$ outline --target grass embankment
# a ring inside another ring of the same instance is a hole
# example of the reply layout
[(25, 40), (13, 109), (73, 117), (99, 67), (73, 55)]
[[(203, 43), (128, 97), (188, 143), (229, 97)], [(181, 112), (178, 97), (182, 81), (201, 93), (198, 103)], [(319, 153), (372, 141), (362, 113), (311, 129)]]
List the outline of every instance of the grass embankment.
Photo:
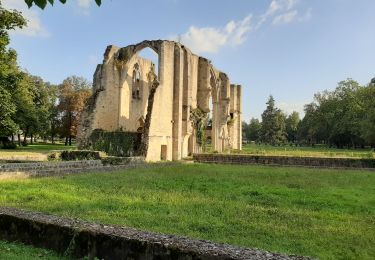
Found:
[(0, 259), (13, 260), (27, 260), (46, 259), (51, 260), (66, 259), (58, 255), (55, 252), (48, 250), (37, 248), (36, 248), (18, 243), (13, 243), (5, 242), (0, 240)]
[(342, 149), (330, 148), (323, 146), (307, 147), (285, 146), (278, 146), (250, 144), (247, 144), (243, 146), (242, 151), (238, 151), (238, 153), (261, 155), (287, 156), (308, 157), (320, 157), (343, 158), (375, 158), (375, 152), (370, 149)]
[(0, 149), (0, 160), (25, 160), (38, 161), (47, 160), (47, 156), (51, 151), (58, 150), (72, 150), (76, 149), (75, 145), (70, 146), (66, 146), (62, 143), (50, 144), (37, 143), (35, 144), (26, 146), (18, 147), (15, 149)]
[(268, 250), (317, 257), (324, 259), (375, 259), (375, 172), (272, 167), (258, 166), (235, 166), (194, 164), (171, 166), (160, 168), (137, 169), (109, 174), (85, 174), (74, 176), (18, 180), (0, 180), (0, 205), (36, 210), (64, 216), (111, 224), (128, 226), (151, 231), (176, 234), (249, 247), (256, 247)]

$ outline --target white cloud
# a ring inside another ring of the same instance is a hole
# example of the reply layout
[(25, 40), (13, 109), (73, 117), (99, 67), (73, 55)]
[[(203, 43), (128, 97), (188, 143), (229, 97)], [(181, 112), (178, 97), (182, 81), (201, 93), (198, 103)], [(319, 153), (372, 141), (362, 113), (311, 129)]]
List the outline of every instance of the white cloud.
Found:
[(293, 10), (286, 13), (284, 13), (275, 17), (274, 18), (272, 24), (275, 25), (280, 25), (290, 23), (297, 17), (298, 13), (298, 11), (297, 10)]
[(24, 17), (27, 21), (27, 27), (20, 29), (15, 30), (14, 33), (29, 36), (35, 36), (33, 37), (40, 36), (45, 37), (50, 36), (48, 32), (44, 27), (41, 20), (39, 15), (39, 11), (31, 9), (29, 9), (23, 0), (2, 0), (2, 5), (7, 9), (15, 9), (21, 12)]
[(310, 19), (312, 15), (311, 9), (308, 10), (304, 16), (299, 17), (299, 10), (297, 10), (297, 6), (300, 0), (272, 0), (267, 10), (264, 14), (260, 16), (259, 20), (256, 26), (257, 29), (268, 20), (272, 20), (272, 24), (275, 25), (287, 24), (296, 21), (306, 21)]
[(191, 26), (187, 32), (178, 36), (170, 37), (174, 40), (177, 40), (186, 45), (195, 52), (200, 53), (204, 52), (209, 53), (215, 53), (221, 48), (229, 45), (234, 46), (241, 45), (246, 39), (247, 34), (252, 30), (259, 29), (262, 25), (270, 20), (272, 25), (278, 25), (287, 24), (296, 21), (302, 22), (311, 19), (312, 15), (311, 9), (308, 9), (302, 16), (300, 11), (297, 7), (300, 0), (272, 0), (264, 13), (258, 16), (248, 15), (244, 19), (237, 21), (230, 21), (223, 27), (201, 27)]
[(93, 0), (78, 0), (78, 5), (79, 7), (87, 9), (90, 8), (92, 1)]
[(275, 105), (279, 108), (285, 113), (290, 114), (294, 111), (298, 112), (301, 118), (304, 114), (304, 107), (306, 103), (300, 102), (279, 102)]
[(250, 15), (239, 21), (231, 21), (227, 23), (224, 27), (205, 27), (199, 28), (192, 25), (187, 32), (181, 35), (179, 35), (178, 40), (182, 43), (186, 45), (195, 52), (199, 53), (203, 52), (212, 53), (216, 52), (222, 47), (230, 45), (233, 46), (241, 45), (245, 41), (247, 33), (251, 30), (251, 15)]

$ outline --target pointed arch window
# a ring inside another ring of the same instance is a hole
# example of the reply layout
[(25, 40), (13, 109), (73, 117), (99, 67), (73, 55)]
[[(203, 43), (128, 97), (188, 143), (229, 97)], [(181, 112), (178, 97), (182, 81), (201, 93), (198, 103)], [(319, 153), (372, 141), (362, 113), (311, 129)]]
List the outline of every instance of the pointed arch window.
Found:
[(138, 62), (134, 66), (133, 70), (132, 81), (132, 98), (135, 99), (140, 99), (141, 97), (141, 75)]

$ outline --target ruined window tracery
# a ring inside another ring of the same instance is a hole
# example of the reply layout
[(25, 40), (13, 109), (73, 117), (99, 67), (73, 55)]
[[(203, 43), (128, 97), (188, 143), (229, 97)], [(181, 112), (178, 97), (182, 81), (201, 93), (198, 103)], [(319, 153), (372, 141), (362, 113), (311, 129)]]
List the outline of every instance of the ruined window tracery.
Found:
[(141, 97), (141, 74), (139, 69), (139, 65), (137, 62), (134, 66), (133, 70), (132, 81), (132, 98), (135, 99), (140, 99)]

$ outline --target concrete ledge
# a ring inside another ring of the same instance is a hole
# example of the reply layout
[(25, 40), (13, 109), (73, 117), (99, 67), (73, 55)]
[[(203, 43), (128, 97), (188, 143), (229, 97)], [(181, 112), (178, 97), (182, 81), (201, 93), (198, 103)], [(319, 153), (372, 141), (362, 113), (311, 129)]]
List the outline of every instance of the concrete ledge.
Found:
[(307, 157), (300, 157), (278, 156), (264, 156), (244, 154), (194, 154), (192, 159), (196, 162), (205, 163), (232, 164), (241, 164), (245, 165), (252, 164), (268, 165), (281, 166), (300, 166), (304, 167), (325, 168), (354, 169), (352, 168), (370, 170), (375, 170), (375, 159), (367, 159), (345, 158), (329, 158)]
[(161, 260), (168, 259), (202, 259), (200, 260), (226, 259), (309, 259), (305, 257), (290, 256), (253, 249), (245, 249), (223, 244), (218, 244), (200, 240), (194, 240), (182, 237), (145, 232), (130, 228), (124, 228), (113, 226), (108, 226), (76, 220), (10, 208), (0, 208), (0, 239), (10, 241), (18, 241), (40, 247), (54, 250), (62, 254), (74, 257), (97, 257), (101, 259), (156, 259)]

